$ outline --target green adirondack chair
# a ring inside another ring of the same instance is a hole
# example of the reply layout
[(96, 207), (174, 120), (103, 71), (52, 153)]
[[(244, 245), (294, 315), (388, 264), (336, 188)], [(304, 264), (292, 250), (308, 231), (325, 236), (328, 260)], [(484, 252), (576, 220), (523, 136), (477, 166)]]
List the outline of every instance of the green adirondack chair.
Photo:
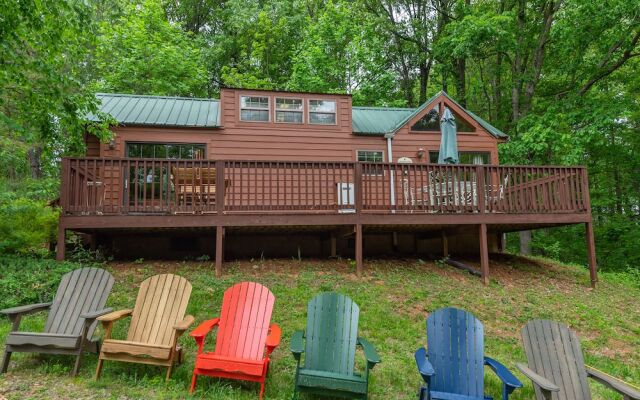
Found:
[[(307, 307), (307, 326), (305, 331), (294, 332), (291, 343), (291, 350), (297, 362), (293, 399), (297, 399), (300, 392), (329, 396), (362, 399), (367, 399), (368, 391), (369, 371), (381, 361), (373, 345), (364, 339), (357, 336), (358, 330), (359, 308), (349, 297), (335, 293), (322, 293), (311, 300)], [(354, 369), (356, 346), (362, 346), (366, 360), (366, 368), (362, 373)], [(300, 356), (304, 353), (304, 359)]]

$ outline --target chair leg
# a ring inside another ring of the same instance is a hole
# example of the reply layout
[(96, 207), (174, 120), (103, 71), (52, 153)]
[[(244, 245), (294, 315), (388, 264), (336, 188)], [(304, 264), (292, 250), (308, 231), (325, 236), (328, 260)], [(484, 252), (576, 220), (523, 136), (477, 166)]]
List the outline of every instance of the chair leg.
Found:
[(82, 351), (80, 351), (77, 355), (74, 367), (71, 373), (71, 376), (74, 377), (78, 375), (81, 363)]
[(259, 400), (262, 400), (263, 398), (264, 393), (265, 389), (265, 383), (264, 381), (260, 383), (261, 387), (260, 388), (259, 396)]
[(196, 384), (197, 376), (196, 372), (194, 370), (193, 376), (192, 374), (192, 379), (190, 388), (189, 393), (191, 394), (194, 392)]
[(10, 360), (12, 354), (13, 353), (5, 350), (2, 362), (0, 369), (0, 373), (4, 373), (7, 371)]
[(96, 370), (95, 375), (95, 379), (97, 380), (100, 378), (101, 372), (103, 365), (103, 359), (100, 358), (98, 361)]
[(166, 378), (165, 380), (168, 382), (170, 378), (173, 367), (173, 363), (170, 364), (167, 369)]

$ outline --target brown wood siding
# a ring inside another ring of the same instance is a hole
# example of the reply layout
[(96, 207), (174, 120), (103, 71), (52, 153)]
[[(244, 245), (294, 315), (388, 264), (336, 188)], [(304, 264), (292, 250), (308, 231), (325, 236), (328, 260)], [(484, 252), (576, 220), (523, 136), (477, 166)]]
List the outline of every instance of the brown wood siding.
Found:
[(86, 156), (91, 157), (100, 157), (100, 147), (101, 145), (98, 138), (95, 136), (87, 133), (84, 138), (86, 147)]
[[(325, 95), (280, 93), (223, 89), (221, 93), (221, 128), (215, 129), (140, 126), (115, 126), (115, 148), (110, 149), (108, 144), (101, 144), (100, 157), (125, 157), (125, 142), (145, 142), (202, 143), (207, 145), (207, 159), (246, 160), (335, 161), (356, 161), (358, 150), (383, 150), (384, 160), (388, 162), (386, 139), (380, 136), (352, 135), (351, 106), (351, 97), (344, 95)], [(304, 120), (308, 122), (308, 99), (332, 99), (337, 101), (337, 125), (329, 125), (244, 122), (238, 121), (240, 95), (270, 96), (270, 114), (273, 122), (275, 97), (301, 98), (304, 102)], [(410, 126), (424, 114), (420, 114), (398, 131), (393, 141), (393, 162), (402, 157), (410, 157), (414, 163), (423, 164), (429, 161), (428, 151), (438, 151), (441, 135), (437, 132), (410, 132)], [(497, 140), (472, 120), (468, 120), (477, 128), (475, 133), (459, 133), (459, 151), (490, 152), (491, 164), (498, 164)], [(426, 152), (421, 160), (416, 155), (419, 148), (423, 148)], [(446, 104), (459, 114), (464, 113), (454, 104)], [(446, 101), (443, 97), (434, 102)]]

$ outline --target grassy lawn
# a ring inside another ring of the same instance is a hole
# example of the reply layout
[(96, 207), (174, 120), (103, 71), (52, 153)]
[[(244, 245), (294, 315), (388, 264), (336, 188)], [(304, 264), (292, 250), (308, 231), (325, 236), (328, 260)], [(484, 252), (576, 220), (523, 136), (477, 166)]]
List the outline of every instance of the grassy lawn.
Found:
[[(375, 344), (383, 361), (371, 373), (370, 399), (414, 399), (420, 380), (413, 359), (415, 349), (426, 344), (424, 328), (426, 315), (440, 307), (455, 306), (471, 311), (485, 324), (486, 354), (500, 360), (515, 372), (515, 363), (526, 360), (518, 332), (525, 322), (534, 318), (555, 319), (569, 324), (581, 337), (587, 363), (638, 386), (640, 382), (640, 289), (615, 275), (603, 275), (599, 288), (593, 292), (588, 286), (588, 273), (582, 268), (557, 264), (544, 260), (533, 261), (502, 255), (499, 260), (492, 260), (492, 282), (484, 288), (478, 278), (439, 263), (416, 260), (367, 261), (365, 277), (356, 279), (351, 261), (305, 261), (277, 260), (261, 262), (246, 261), (226, 264), (222, 279), (215, 278), (211, 263), (161, 262), (109, 263), (104, 266), (114, 274), (117, 283), (107, 304), (117, 309), (132, 307), (140, 281), (156, 273), (173, 272), (189, 278), (194, 288), (188, 310), (199, 322), (218, 315), (224, 290), (236, 282), (247, 280), (259, 282), (269, 287), (276, 297), (273, 321), (279, 323), (284, 331), (281, 347), (275, 351), (266, 391), (266, 399), (291, 399), (295, 362), (288, 349), (291, 333), (305, 326), (307, 300), (321, 291), (336, 291), (348, 294), (360, 305), (360, 334)], [(68, 374), (73, 365), (73, 357), (14, 354), (8, 374), (0, 377), (0, 399), (55, 399), (86, 398), (145, 399), (187, 398), (195, 348), (193, 340), (186, 334), (180, 341), (186, 350), (186, 362), (176, 369), (169, 383), (164, 383), (164, 371), (158, 367), (109, 362), (105, 363), (101, 380), (97, 382), (93, 379), (97, 357), (91, 354), (84, 358), (80, 376), (71, 379)], [(201, 377), (194, 398), (237, 399), (256, 399), (258, 385)], [(46, 314), (24, 318), (22, 329), (42, 329)], [(526, 387), (516, 392), (512, 399), (532, 399), (534, 395), (531, 383), (516, 371)], [(487, 368), (487, 392), (500, 399), (499, 382)], [(616, 394), (592, 382), (595, 399), (617, 399)], [(128, 324), (127, 320), (115, 324), (114, 337), (123, 338)], [(2, 343), (11, 326), (5, 317), (0, 322), (0, 339)], [(16, 295), (15, 290), (5, 284), (0, 295), (5, 300)], [(21, 272), (26, 280), (30, 273), (28, 266)]]

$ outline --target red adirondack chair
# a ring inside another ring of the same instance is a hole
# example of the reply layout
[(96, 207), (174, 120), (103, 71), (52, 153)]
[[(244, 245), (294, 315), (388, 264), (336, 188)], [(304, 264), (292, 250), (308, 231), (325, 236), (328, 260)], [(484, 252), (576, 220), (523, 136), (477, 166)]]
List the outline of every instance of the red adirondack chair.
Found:
[[(259, 399), (263, 397), (266, 377), (270, 361), (269, 356), (280, 343), (281, 329), (277, 324), (270, 324), (275, 297), (267, 288), (259, 284), (251, 282), (243, 282), (235, 285), (225, 291), (222, 306), (221, 316), (204, 322), (190, 333), (197, 343), (198, 349), (190, 392), (194, 391), (196, 380), (198, 375), (257, 382), (261, 384)], [(217, 326), (218, 331), (214, 352), (203, 352), (205, 336)]]

